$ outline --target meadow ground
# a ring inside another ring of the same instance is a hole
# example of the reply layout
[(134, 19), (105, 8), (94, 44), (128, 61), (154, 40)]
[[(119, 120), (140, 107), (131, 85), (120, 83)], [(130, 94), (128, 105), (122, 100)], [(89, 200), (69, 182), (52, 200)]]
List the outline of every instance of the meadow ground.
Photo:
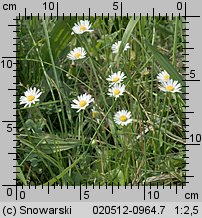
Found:
[[(19, 118), (18, 154), (20, 160), (16, 163), (22, 168), (17, 176), (19, 184), (51, 184), (55, 182), (65, 185), (93, 183), (103, 185), (107, 184), (122, 185), (130, 183), (136, 184), (151, 183), (166, 184), (182, 183), (184, 179), (182, 170), (184, 166), (184, 139), (185, 135), (183, 127), (184, 86), (182, 73), (183, 47), (184, 37), (182, 31), (184, 23), (178, 17), (171, 19), (138, 17), (129, 19), (117, 17), (91, 19), (87, 22), (79, 22), (82, 18), (67, 17), (63, 19), (49, 18), (39, 20), (35, 17), (31, 19), (23, 19), (19, 20), (19, 62), (17, 84), (20, 103), (17, 111)], [(117, 41), (121, 41), (120, 46)]]

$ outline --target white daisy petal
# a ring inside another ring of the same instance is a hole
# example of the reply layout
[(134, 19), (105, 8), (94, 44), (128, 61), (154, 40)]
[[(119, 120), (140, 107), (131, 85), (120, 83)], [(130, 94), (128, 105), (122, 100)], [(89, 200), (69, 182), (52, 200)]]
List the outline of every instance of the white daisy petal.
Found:
[[(119, 52), (119, 48), (120, 48), (121, 41), (117, 41), (119, 42), (116, 42), (112, 45), (111, 50), (112, 48), (112, 53), (114, 53), (115, 54)], [(128, 42), (125, 46), (124, 51), (125, 51), (130, 48), (129, 44)]]
[(74, 98), (73, 103), (78, 104), (79, 104), (79, 101), (75, 99)]
[(83, 20), (78, 21), (80, 22), (75, 23), (73, 28), (72, 29), (72, 33), (70, 34), (82, 34), (86, 32), (91, 32), (94, 30), (90, 30), (91, 26), (90, 22), (87, 20), (83, 21)]
[(67, 56), (67, 58), (73, 61), (85, 58), (87, 53), (86, 52), (84, 49), (85, 48), (79, 47), (75, 48), (74, 47), (73, 51), (70, 52)]
[(171, 79), (166, 82), (162, 82), (160, 86), (159, 85), (159, 89), (165, 92), (169, 92), (173, 93), (177, 92), (181, 92), (181, 85), (177, 82), (179, 81), (175, 81)]
[(81, 111), (79, 110), (83, 110), (88, 106), (89, 106), (90, 103), (94, 101), (94, 97), (93, 99), (92, 96), (90, 94), (86, 94), (85, 92), (85, 94), (78, 96), (76, 100), (75, 98), (73, 101), (74, 104), (71, 104), (71, 108), (76, 109), (78, 109), (77, 112)]
[(126, 110), (121, 110), (115, 113), (117, 114), (114, 115), (114, 119), (115, 123), (122, 126), (126, 126), (132, 122), (131, 116), (131, 112), (130, 112)]
[(71, 108), (78, 109), (79, 109), (79, 106), (77, 105), (71, 104)]
[(165, 70), (163, 71), (157, 75), (157, 78), (159, 82), (166, 82), (170, 80), (170, 76)]
[(28, 88), (27, 91), (24, 92), (24, 96), (21, 96), (20, 99), (20, 105), (23, 104), (25, 104), (24, 107), (31, 106), (31, 104), (34, 104), (39, 101), (39, 98), (42, 93), (39, 89), (37, 90), (35, 86), (32, 90), (32, 88)]
[(115, 85), (108, 89), (108, 95), (112, 97), (116, 97), (114, 98), (116, 99), (122, 95), (123, 95), (123, 94), (125, 91), (125, 85), (117, 84), (115, 84)]
[(114, 73), (107, 78), (106, 80), (110, 82), (110, 86), (112, 86), (112, 85), (121, 83), (126, 77), (124, 73), (120, 71), (116, 72), (118, 73)]

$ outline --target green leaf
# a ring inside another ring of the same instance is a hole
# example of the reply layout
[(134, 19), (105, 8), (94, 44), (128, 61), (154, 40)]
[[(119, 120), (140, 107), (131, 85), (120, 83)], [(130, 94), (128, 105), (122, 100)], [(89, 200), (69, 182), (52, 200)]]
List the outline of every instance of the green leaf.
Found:
[(118, 174), (118, 180), (121, 186), (124, 186), (125, 184), (125, 180), (123, 172), (120, 170)]
[[(64, 52), (68, 45), (68, 43), (72, 40), (73, 36), (74, 35), (71, 35), (72, 30), (70, 27), (74, 25), (72, 24), (76, 21), (67, 19), (69, 20), (58, 19), (60, 20), (56, 21), (54, 28), (49, 33), (51, 49), (53, 56), (54, 60), (55, 60)], [(42, 50), (43, 52), (43, 56), (46, 61), (50, 62), (50, 58), (48, 49), (46, 44), (45, 42), (44, 47)], [(68, 21), (68, 26), (67, 24)]]
[(133, 30), (137, 24), (140, 18), (138, 17), (136, 17), (135, 21), (133, 17), (132, 16), (129, 22), (123, 35), (119, 50), (119, 52), (116, 57), (116, 60), (118, 60), (118, 59), (122, 53), (131, 35), (133, 31)]
[(168, 58), (163, 55), (153, 46), (146, 40), (146, 43), (149, 49), (150, 49), (158, 63), (160, 64), (162, 68), (168, 72), (174, 80), (176, 80), (182, 85), (184, 85), (184, 81), (183, 83), (182, 78), (180, 75), (174, 67), (169, 61)]
[(40, 151), (46, 154), (51, 154), (53, 153), (65, 151), (77, 147), (75, 146), (79, 146), (81, 143), (78, 139), (72, 138), (66, 138), (64, 139), (57, 136), (52, 136), (48, 134), (38, 134), (37, 137), (33, 136), (32, 137), (32, 144), (35, 145), (33, 144), (37, 145), (37, 149), (35, 146), (36, 154), (39, 150)]

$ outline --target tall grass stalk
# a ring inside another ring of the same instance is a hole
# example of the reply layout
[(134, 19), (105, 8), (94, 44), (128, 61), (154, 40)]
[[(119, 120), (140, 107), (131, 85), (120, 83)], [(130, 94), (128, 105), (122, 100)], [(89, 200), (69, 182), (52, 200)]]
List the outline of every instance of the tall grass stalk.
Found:
[[(46, 21), (44, 20), (42, 20), (43, 27), (45, 35), (45, 37), (49, 53), (50, 57), (53, 70), (55, 79), (56, 81), (56, 88), (58, 93), (61, 106), (62, 110), (62, 115), (64, 130), (65, 135), (67, 134), (66, 119), (64, 109), (62, 98), (59, 90), (61, 87), (57, 74), (55, 64), (53, 57), (51, 48), (49, 38), (48, 32), (46, 24)], [(62, 125), (61, 128), (62, 130)]]

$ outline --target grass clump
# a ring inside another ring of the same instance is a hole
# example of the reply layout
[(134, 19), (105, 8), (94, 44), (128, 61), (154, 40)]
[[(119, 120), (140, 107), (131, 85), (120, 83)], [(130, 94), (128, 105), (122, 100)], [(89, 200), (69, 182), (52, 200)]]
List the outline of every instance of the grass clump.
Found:
[[(51, 184), (55, 182), (65, 185), (93, 183), (123, 185), (130, 183), (136, 184), (155, 182), (161, 184), (180, 183), (184, 181), (182, 172), (184, 159), (184, 155), (183, 108), (184, 104), (183, 98), (182, 55), (183, 51), (182, 20), (172, 19), (145, 17), (127, 20), (126, 18), (100, 18), (83, 21), (77, 22), (75, 18), (37, 20), (36, 16), (31, 20), (20, 19), (19, 48), (20, 63), (18, 77), (19, 96), (24, 96), (24, 101), (30, 103), (24, 107), (20, 104), (18, 112), (20, 119), (19, 126), (19, 147), (18, 152), (20, 159), (17, 164), (22, 167), (17, 182), (25, 184)], [(29, 88), (35, 88), (41, 92), (39, 96), (24, 92)], [(33, 104), (33, 95), (38, 100)], [(165, 71), (168, 75), (159, 75)]]

